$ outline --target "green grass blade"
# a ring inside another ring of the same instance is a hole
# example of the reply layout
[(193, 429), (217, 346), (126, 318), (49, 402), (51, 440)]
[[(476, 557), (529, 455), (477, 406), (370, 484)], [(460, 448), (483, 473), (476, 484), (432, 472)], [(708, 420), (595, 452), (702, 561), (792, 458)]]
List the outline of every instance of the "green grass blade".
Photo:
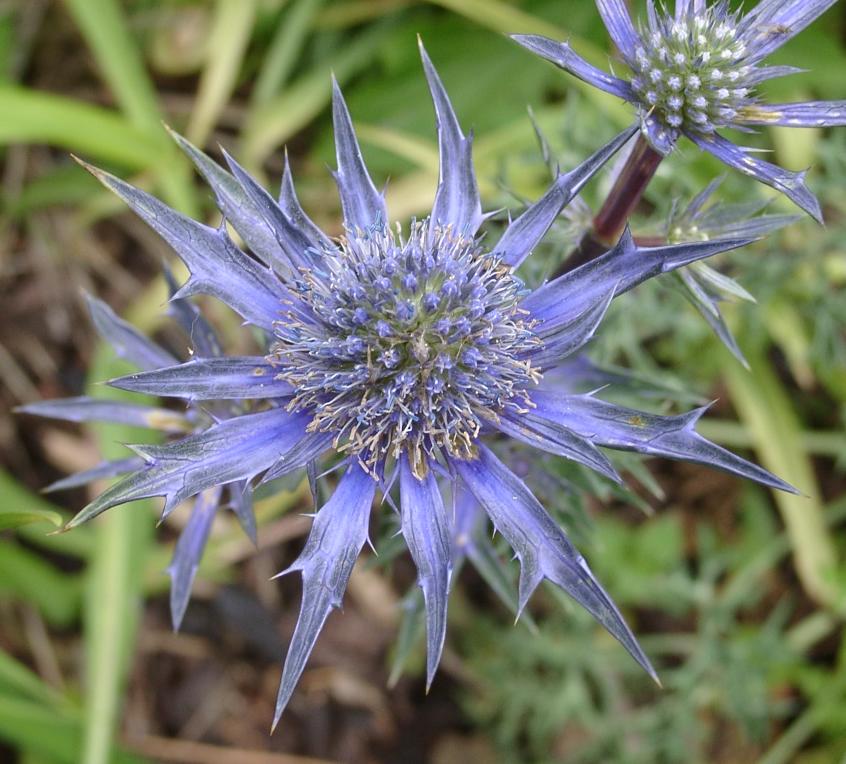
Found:
[(199, 146), (205, 143), (234, 88), (252, 32), (255, 19), (256, 0), (217, 0), (207, 48), (207, 62), (201, 77), (197, 96), (186, 131), (189, 140)]
[(241, 156), (247, 168), (256, 168), (291, 136), (306, 125), (328, 105), (331, 94), (330, 72), (334, 72), (337, 79), (341, 84), (366, 66), (379, 55), (380, 48), (379, 43), (390, 26), (390, 21), (372, 26), (334, 56), (318, 65), (295, 82), (282, 94), (250, 114), (244, 127)]
[(819, 490), (808, 455), (802, 447), (799, 421), (781, 384), (760, 353), (745, 352), (751, 370), (748, 374), (738, 364), (727, 361), (724, 367), (731, 398), (741, 420), (751, 432), (755, 448), (764, 466), (802, 491), (806, 496), (797, 496), (775, 491), (774, 497), (788, 532), (798, 575), (806, 592), (816, 601), (828, 607), (839, 608), (838, 593), (834, 578), (837, 558), (833, 542), (825, 523), (824, 512)]
[[(140, 613), (143, 567), (151, 544), (153, 521), (149, 510), (151, 502), (139, 502), (109, 512), (95, 524), (95, 542), (87, 574), (84, 628), (87, 676), (87, 691), (85, 701), (84, 736), (81, 761), (85, 764), (106, 764), (113, 760), (113, 738), (118, 719)], [(101, 451), (106, 458), (125, 456), (126, 450), (120, 443), (138, 442), (137, 433), (130, 428), (116, 425), (101, 425), (97, 429)], [(112, 352), (101, 346), (92, 366), (90, 379), (94, 382), (125, 372), (126, 365), (112, 360)], [(90, 384), (89, 394), (114, 398), (133, 397), (102, 385)]]
[(187, 214), (194, 216), (198, 215), (198, 207), (187, 163), (170, 141), (162, 125), (163, 115), (159, 107), (154, 86), (145, 69), (141, 53), (130, 32), (119, 3), (115, 0), (65, 0), (66, 6), (89, 46), (100, 70), (125, 115), (137, 129), (147, 134), (158, 146), (160, 161), (157, 165), (161, 185), (168, 202)]
[(325, 0), (297, 0), (283, 18), (271, 43), (260, 70), (252, 94), (253, 105), (265, 104), (278, 94), (287, 82), (299, 56), (304, 46), (316, 12), (325, 4)]
[(59, 570), (41, 556), (32, 552), (11, 540), (0, 544), (0, 593), (6, 595), (10, 594), (19, 600), (28, 602), (37, 607), (49, 624), (59, 627), (67, 627), (73, 623), (78, 616), (81, 597), (81, 586), (79, 576), (73, 576)]
[(153, 138), (146, 132), (134, 126), (116, 112), (60, 96), (13, 86), (2, 86), (0, 90), (0, 144), (25, 143), (45, 143), (79, 153), (101, 161), (114, 162), (132, 169), (158, 166), (161, 162), (162, 150), (161, 142)]
[(50, 523), (55, 527), (59, 527), (62, 522), (62, 517), (54, 507), (39, 497), (32, 494), (20, 485), (4, 471), (0, 470), (0, 531), (33, 523)]

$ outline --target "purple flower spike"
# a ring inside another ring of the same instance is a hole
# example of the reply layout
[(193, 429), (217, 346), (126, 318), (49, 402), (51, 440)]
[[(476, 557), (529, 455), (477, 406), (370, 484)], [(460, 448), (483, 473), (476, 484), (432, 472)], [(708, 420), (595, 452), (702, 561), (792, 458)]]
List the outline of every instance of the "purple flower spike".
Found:
[(782, 125), (796, 127), (820, 127), (846, 125), (846, 101), (775, 104), (762, 104), (754, 91), (758, 83), (802, 70), (787, 66), (760, 66), (760, 62), (828, 10), (837, 0), (763, 0), (745, 15), (730, 9), (727, 0), (677, 0), (674, 11), (657, 10), (653, 1), (648, 3), (647, 21), (636, 27), (623, 0), (596, 0), (598, 11), (623, 60), (632, 72), (627, 80), (611, 76), (584, 61), (565, 43), (534, 35), (514, 35), (516, 42), (586, 82), (636, 105), (643, 133), (659, 154), (668, 154), (683, 135), (725, 163), (780, 191), (819, 222), (823, 221), (819, 204), (805, 184), (805, 174), (787, 172), (770, 163), (750, 157), (748, 151), (721, 137), (716, 131), (727, 128), (746, 130), (753, 125)]
[[(171, 566), (173, 621), (180, 623), (214, 513), (226, 496), (246, 532), (255, 539), (251, 488), (305, 467), (313, 494), (324, 452), (332, 452), (334, 466), (345, 470), (333, 494), (316, 515), (304, 550), (290, 570), (303, 574), (303, 602), (286, 657), (274, 718), (277, 725), (330, 611), (340, 604), (356, 559), (366, 540), (375, 491), (398, 492), (402, 532), (418, 572), (427, 629), (427, 687), (434, 678), (444, 646), (451, 574), (465, 556), (503, 599), (521, 611), (542, 578), (558, 584), (589, 611), (653, 677), (655, 673), (620, 614), (572, 543), (530, 492), (484, 445), (486, 435), (503, 435), (587, 466), (610, 480), (621, 480), (600, 446), (698, 462), (789, 491), (779, 479), (699, 437), (692, 428), (699, 413), (663, 418), (614, 406), (592, 397), (562, 396), (541, 383), (566, 374), (570, 383), (585, 372), (572, 356), (594, 336), (612, 299), (646, 280), (745, 244), (753, 238), (741, 229), (724, 239), (641, 249), (627, 231), (611, 252), (531, 292), (515, 274), (563, 209), (638, 128), (623, 132), (573, 171), (560, 173), (545, 194), (509, 225), (498, 243), (488, 248), (478, 230), (484, 220), (472, 163), (471, 140), (462, 130), (437, 72), (421, 46), (421, 55), (437, 118), (441, 166), (432, 215), (405, 228), (391, 227), (383, 196), (370, 178), (340, 88), (334, 83), (333, 100), (339, 191), (346, 233), (335, 242), (318, 230), (299, 205), (287, 160), (278, 202), (228, 156), (226, 171), (180, 137), (176, 139), (211, 185), (225, 217), (241, 234), (252, 254), (237, 248), (223, 228), (213, 229), (179, 215), (154, 198), (105, 173), (91, 170), (172, 245), (191, 271), (187, 284), (176, 292), (170, 309), (192, 339), (194, 355), (183, 363), (149, 343), (107, 310), (94, 303), (100, 331), (142, 370), (111, 382), (119, 388), (183, 401), (188, 414), (166, 413), (186, 428), (182, 437), (161, 445), (134, 447), (136, 458), (98, 467), (83, 476), (124, 475), (67, 524), (69, 529), (120, 503), (163, 495), (165, 517), (183, 500), (199, 496)], [(186, 295), (208, 293), (231, 307), (262, 334), (266, 356), (223, 356), (215, 335)], [(513, 599), (484, 528), (486, 516), (511, 544), (521, 564), (519, 596)], [(37, 405), (29, 411), (83, 419), (98, 414), (151, 417), (148, 408), (97, 409), (94, 404), (75, 402)], [(620, 22), (613, 30), (622, 47), (635, 45), (630, 26)], [(605, 14), (620, 13), (623, 3), (603, 2)]]

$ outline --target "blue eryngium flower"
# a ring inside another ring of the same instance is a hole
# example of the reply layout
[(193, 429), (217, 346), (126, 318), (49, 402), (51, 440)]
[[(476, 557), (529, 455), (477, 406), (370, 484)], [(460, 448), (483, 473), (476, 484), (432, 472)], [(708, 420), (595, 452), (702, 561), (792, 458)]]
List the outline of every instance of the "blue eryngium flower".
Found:
[(432, 682), (442, 651), (453, 558), (454, 511), (447, 510), (442, 491), (469, 492), (513, 548), (522, 566), (518, 598), (520, 610), (544, 577), (561, 586), (615, 636), (653, 677), (654, 671), (619, 612), (565, 534), (524, 485), (483, 442), (486, 436), (508, 436), (583, 464), (614, 480), (621, 480), (599, 445), (706, 464), (785, 490), (793, 490), (780, 479), (698, 436), (693, 429), (704, 408), (679, 416), (657, 416), (617, 406), (590, 395), (569, 395), (543, 383), (543, 372), (555, 369), (592, 337), (611, 299), (649, 278), (749, 242), (745, 237), (641, 249), (627, 232), (611, 252), (529, 293), (515, 273), (565, 206), (600, 167), (635, 133), (636, 126), (622, 133), (573, 171), (559, 176), (541, 199), (511, 223), (496, 245), (487, 249), (477, 234), (484, 218), (471, 159), (471, 139), (463, 134), (439, 77), (421, 46), (422, 60), (437, 115), (441, 170), (432, 215), (403, 232), (389, 228), (385, 201), (368, 176), (341, 91), (334, 85), (333, 112), (338, 168), (336, 173), (346, 232), (337, 242), (319, 231), (297, 201), (287, 163), (278, 203), (227, 155), (231, 175), (183, 139), (176, 137), (214, 190), (220, 210), (253, 252), (250, 257), (230, 240), (224, 225), (216, 230), (179, 214), (151, 196), (100, 170), (91, 170), (171, 244), (192, 273), (176, 298), (205, 293), (219, 298), (267, 336), (267, 356), (241, 359), (202, 354), (183, 364), (154, 363), (155, 368), (111, 382), (124, 389), (200, 402), (239, 401), (242, 413), (230, 409), (209, 427), (167, 445), (134, 447), (145, 463), (99, 496), (67, 524), (69, 529), (116, 505), (144, 497), (165, 496), (164, 515), (185, 499), (227, 485), (271, 480), (306, 466), (313, 477), (318, 459), (333, 453), (344, 471), (330, 500), (317, 513), (303, 552), (290, 569), (303, 577), (302, 609), (285, 660), (274, 725), (285, 707), (329, 612), (340, 603), (354, 563), (368, 536), (369, 515), (377, 489), (387, 496), (399, 483), (401, 529), (418, 570), (427, 613), (427, 681)]
[(682, 134), (726, 164), (784, 193), (821, 223), (820, 203), (805, 185), (805, 172), (790, 172), (750, 155), (750, 150), (732, 143), (716, 131), (727, 127), (748, 131), (752, 125), (782, 125), (794, 127), (820, 127), (846, 124), (846, 101), (763, 104), (756, 95), (756, 87), (764, 81), (802, 71), (792, 66), (762, 66), (763, 60), (831, 7), (837, 0), (763, 0), (745, 15), (731, 10), (726, 0), (676, 0), (674, 13), (656, 9), (654, 0), (647, 0), (647, 23), (635, 28), (624, 0), (596, 0), (598, 10), (622, 58), (632, 72), (627, 80), (600, 71), (577, 55), (568, 44), (533, 35), (515, 35), (515, 41), (595, 87), (624, 99), (637, 107), (643, 131), (653, 148), (662, 154), (670, 153)]

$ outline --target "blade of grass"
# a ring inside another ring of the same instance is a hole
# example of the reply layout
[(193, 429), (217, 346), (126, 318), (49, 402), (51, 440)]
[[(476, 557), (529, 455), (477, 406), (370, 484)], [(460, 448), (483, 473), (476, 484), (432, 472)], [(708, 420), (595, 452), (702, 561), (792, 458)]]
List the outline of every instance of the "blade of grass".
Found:
[(45, 143), (77, 152), (101, 161), (114, 162), (132, 169), (157, 166), (161, 163), (162, 151), (161, 143), (114, 111), (76, 101), (65, 97), (12, 86), (2, 86), (0, 90), (0, 143)]
[(231, 95), (236, 83), (253, 28), (256, 12), (256, 0), (217, 0), (207, 48), (207, 61), (201, 76), (197, 95), (186, 131), (188, 139), (198, 145), (204, 145), (215, 125), (222, 109)]
[(35, 605), (50, 624), (59, 627), (68, 627), (78, 616), (82, 591), (79, 576), (73, 576), (61, 571), (45, 560), (43, 556), (32, 552), (10, 540), (0, 545), (0, 592)]
[(724, 366), (726, 380), (732, 401), (742, 422), (747, 426), (752, 436), (755, 448), (764, 466), (802, 491), (806, 496), (798, 496), (776, 491), (774, 497), (788, 532), (797, 573), (807, 594), (824, 606), (836, 609), (842, 607), (834, 581), (837, 556), (832, 539), (826, 527), (820, 494), (810, 461), (801, 444), (801, 430), (797, 417), (781, 384), (760, 352), (747, 352), (744, 348), (744, 354), (750, 363), (750, 373), (728, 360)]
[(31, 497), (26, 490), (18, 486), (16, 482), (5, 471), (0, 471), (0, 531), (35, 523), (50, 523), (55, 527), (61, 526), (62, 516), (46, 502), (40, 502), (34, 503), (30, 501)]
[[(84, 630), (86, 657), (87, 691), (85, 701), (84, 736), (81, 761), (85, 764), (106, 764), (114, 759), (113, 740), (139, 618), (143, 568), (152, 539), (151, 501), (144, 501), (128, 507), (119, 507), (95, 523), (95, 544), (87, 572), (87, 588), (84, 612)], [(116, 399), (133, 397), (95, 382), (126, 372), (126, 365), (114, 360), (112, 351), (100, 346), (91, 368), (88, 394)], [(116, 458), (127, 454), (121, 443), (138, 441), (134, 430), (118, 425), (101, 425), (95, 429), (104, 458)]]
[(115, 0), (65, 0), (66, 6), (89, 46), (100, 70), (122, 110), (132, 124), (156, 142), (162, 161), (155, 164), (162, 189), (169, 203), (194, 218), (198, 213), (198, 205), (187, 162), (176, 150), (162, 126), (163, 115), (159, 107), (154, 86), (145, 69), (141, 53), (130, 32), (119, 3)]
[(250, 113), (244, 125), (241, 156), (248, 169), (257, 169), (266, 158), (292, 135), (311, 121), (329, 103), (331, 92), (330, 70), (334, 73), (339, 83), (343, 83), (370, 63), (380, 52), (379, 42), (392, 24), (390, 20), (374, 25), (359, 35), (348, 45), (328, 60), (317, 65), (297, 80), (283, 93)]
[(305, 43), (316, 13), (325, 4), (325, 0), (297, 0), (286, 13), (278, 27), (258, 74), (252, 95), (253, 105), (260, 105), (268, 102), (279, 93), (287, 82)]

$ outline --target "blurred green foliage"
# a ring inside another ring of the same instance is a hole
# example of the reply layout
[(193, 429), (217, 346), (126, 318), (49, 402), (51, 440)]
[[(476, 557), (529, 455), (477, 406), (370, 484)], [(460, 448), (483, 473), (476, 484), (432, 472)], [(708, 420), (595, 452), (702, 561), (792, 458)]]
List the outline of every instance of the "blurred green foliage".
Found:
[[(841, 623), (846, 586), (843, 543), (846, 394), (846, 133), (792, 132), (748, 136), (753, 145), (775, 149), (778, 161), (794, 170), (813, 162), (812, 184), (826, 208), (826, 229), (805, 221), (718, 264), (753, 292), (759, 303), (728, 305), (727, 314), (753, 364), (751, 374), (737, 366), (682, 297), (660, 284), (647, 284), (615, 305), (592, 352), (596, 360), (628, 367), (666, 389), (665, 403), (718, 393), (732, 404), (741, 426), (724, 404), (702, 431), (735, 448), (753, 450), (764, 465), (798, 484), (808, 498), (774, 497), (745, 485), (719, 531), (710, 516), (683, 505), (684, 491), (666, 497), (637, 459), (625, 464), (648, 491), (639, 497), (610, 489), (566, 464), (557, 468), (570, 489), (546, 497), (586, 550), (598, 575), (621, 606), (652, 630), (640, 633), (666, 684), (658, 691), (592, 622), (549, 589), (532, 608), (537, 634), (512, 626), (507, 607), (456, 595), (448, 640), (471, 679), (459, 691), (468, 726), (492, 742), (504, 761), (633, 762), (693, 761), (834, 762), (846, 755), (846, 650)], [(476, 132), (475, 155), (487, 209), (513, 208), (539, 195), (548, 177), (525, 106), (530, 103), (557, 165), (572, 166), (632, 119), (627, 107), (570, 79), (511, 44), (503, 33), (532, 31), (569, 38), (578, 50), (600, 65), (607, 60), (608, 42), (592, 3), (552, 0), (68, 0), (0, 4), (0, 143), (7, 159), (15, 148), (47, 144), (57, 150), (1, 202), (0, 231), (29, 230), (43, 210), (65, 209), (80, 228), (123, 210), (66, 156), (70, 151), (127, 176), (189, 214), (211, 214), (211, 203), (168, 138), (163, 121), (209, 147), (221, 141), (251, 169), (277, 177), (283, 144), (288, 143), (305, 206), (330, 230), (338, 230), (337, 202), (331, 186), (330, 69), (343, 85), (377, 182), (387, 180), (391, 212), (401, 218), (427, 210), (437, 176), (436, 133), (414, 42), (419, 32), (436, 62), (462, 121)], [(152, 536), (153, 513), (136, 506), (63, 536), (46, 536), (63, 512), (2, 472), (0, 492), (0, 594), (34, 609), (52, 631), (83, 627), (85, 669), (71, 667), (61, 687), (35, 675), (27, 652), (0, 652), (0, 737), (29, 762), (136, 762), (113, 743), (142, 599), (162, 591), (168, 548)], [(846, 58), (842, 7), (786, 45), (773, 62), (804, 66), (812, 73), (776, 81), (767, 90), (775, 99), (842, 98)], [(667, 217), (672, 199), (689, 199), (722, 169), (689, 146), (663, 164), (637, 225), (654, 232)], [(528, 266), (527, 278), (539, 280), (556, 267), (566, 240), (565, 222)], [(61, 77), (62, 55), (42, 31), (53, 24), (83, 62), (83, 76)], [(130, 307), (139, 322), (153, 328), (161, 307), (160, 283)], [(400, 664), (420, 671), (418, 631), (409, 620), (398, 649)], [(210, 549), (200, 575), (218, 582), (228, 574), (216, 551), (236, 532), (233, 525)], [(745, 199), (768, 192), (745, 178), (730, 176), (719, 192), (727, 199)], [(97, 435), (104, 451), (132, 437), (104, 430)], [(584, 193), (594, 207), (607, 187), (607, 174)], [(111, 376), (108, 358), (98, 356), (91, 381)], [(662, 504), (654, 519), (621, 508)], [(583, 496), (598, 493), (605, 507), (588, 513)], [(264, 517), (285, 512), (294, 502), (287, 493)]]

